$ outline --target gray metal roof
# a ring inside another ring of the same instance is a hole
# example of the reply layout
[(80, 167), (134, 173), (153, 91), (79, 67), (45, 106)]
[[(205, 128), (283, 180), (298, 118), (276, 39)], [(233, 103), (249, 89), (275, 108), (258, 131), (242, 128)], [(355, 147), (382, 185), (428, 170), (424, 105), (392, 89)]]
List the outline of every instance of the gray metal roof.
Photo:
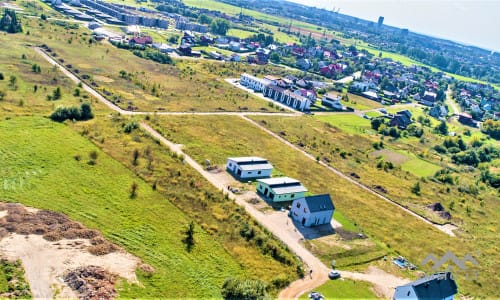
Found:
[(231, 160), (237, 163), (246, 162), (257, 162), (261, 161), (268, 162), (268, 160), (263, 158), (254, 156), (249, 156), (251, 157), (231, 157), (227, 159), (230, 160)]
[(260, 179), (256, 180), (258, 181), (266, 184), (270, 186), (275, 185), (289, 184), (293, 184), (300, 183), (300, 181), (289, 177), (273, 177), (275, 178)]
[(458, 291), (457, 285), (452, 277), (450, 272), (443, 272), (419, 279), (402, 286), (397, 287), (395, 297), (401, 292), (407, 290), (407, 288), (411, 287), (415, 293), (418, 299), (444, 299), (456, 294)]
[(305, 200), (308, 206), (310, 212), (314, 212), (325, 211), (334, 210), (334, 205), (331, 199), (329, 194), (321, 194), (323, 195), (318, 195), (305, 197)]
[(274, 193), (278, 195), (283, 194), (295, 193), (306, 192), (307, 190), (304, 186), (300, 184), (300, 185), (289, 186), (273, 188), (271, 189), (275, 192)]
[(268, 163), (263, 163), (265, 164), (253, 164), (243, 165), (239, 165), (240, 169), (244, 171), (262, 170), (266, 170), (273, 169), (273, 167), (272, 165)]

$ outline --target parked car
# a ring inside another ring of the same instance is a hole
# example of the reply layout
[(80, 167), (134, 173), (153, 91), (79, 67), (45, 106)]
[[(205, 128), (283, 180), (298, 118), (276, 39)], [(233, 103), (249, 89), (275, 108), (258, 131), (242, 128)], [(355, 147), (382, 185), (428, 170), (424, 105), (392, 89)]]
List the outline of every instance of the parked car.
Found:
[(330, 279), (337, 279), (341, 278), (341, 274), (337, 271), (335, 270), (333, 270), (329, 272), (328, 275)]
[(387, 110), (385, 109), (380, 109), (379, 111), (384, 114), (387, 114)]
[(313, 291), (314, 292), (309, 293), (309, 295), (308, 295), (311, 300), (323, 300), (324, 298), (325, 297), (321, 294), (317, 292)]

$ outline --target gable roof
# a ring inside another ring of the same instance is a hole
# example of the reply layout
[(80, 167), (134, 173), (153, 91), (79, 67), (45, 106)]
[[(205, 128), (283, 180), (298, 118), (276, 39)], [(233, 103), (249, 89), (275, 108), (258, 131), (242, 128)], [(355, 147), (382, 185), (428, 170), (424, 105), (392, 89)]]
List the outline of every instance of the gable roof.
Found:
[(305, 197), (306, 202), (310, 212), (314, 212), (327, 211), (334, 210), (334, 205), (331, 199), (329, 194), (323, 194), (321, 195), (317, 195)]
[(452, 277), (450, 272), (443, 273), (437, 273), (430, 276), (426, 277), (420, 279), (402, 286), (396, 288), (396, 290), (405, 287), (412, 287), (418, 299), (444, 299), (451, 296), (455, 295), (458, 291), (457, 285)]

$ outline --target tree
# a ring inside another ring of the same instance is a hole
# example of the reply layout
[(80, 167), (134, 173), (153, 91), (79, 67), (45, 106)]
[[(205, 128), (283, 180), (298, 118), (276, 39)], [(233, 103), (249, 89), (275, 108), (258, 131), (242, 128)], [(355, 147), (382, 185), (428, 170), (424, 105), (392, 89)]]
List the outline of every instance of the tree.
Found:
[(139, 150), (137, 149), (136, 148), (133, 152), (133, 157), (132, 164), (135, 166), (137, 166), (138, 162), (139, 154)]
[(130, 189), (130, 193), (129, 197), (132, 199), (136, 198), (137, 196), (138, 184), (135, 182), (134, 181), (131, 185)]
[(52, 96), (52, 100), (57, 100), (61, 98), (62, 94), (60, 87), (57, 87), (53, 92)]
[(421, 184), (417, 181), (411, 188), (411, 192), (415, 194), (416, 195), (420, 195), (421, 190), (420, 185)]
[(88, 120), (93, 118), (94, 116), (92, 112), (91, 106), (89, 103), (85, 102), (81, 104), (80, 109), (80, 119), (78, 120)]
[(270, 61), (274, 63), (279, 63), (280, 61), (280, 56), (277, 52), (273, 52), (270, 56)]
[(488, 119), (482, 125), (482, 131), (490, 136), (495, 139), (499, 140), (500, 138), (500, 121)]
[(47, 16), (43, 13), (40, 15), (40, 19), (45, 21), (46, 19), (47, 21)]
[(238, 299), (247, 300), (258, 300), (265, 299), (267, 295), (266, 288), (267, 288), (265, 283), (259, 280), (255, 280), (232, 278), (227, 278), (223, 284), (221, 292), (223, 298), (229, 300), (234, 300)]
[(12, 74), (9, 78), (9, 87), (14, 88), (16, 87), (17, 79), (17, 77), (13, 75)]
[(168, 39), (169, 43), (174, 44), (178, 44), (179, 40), (179, 36), (178, 35), (174, 35), (172, 36)]
[(437, 132), (443, 135), (447, 135), (448, 133), (448, 127), (446, 122), (445, 121), (441, 121), (439, 125), (435, 128), (436, 132)]
[(17, 18), (16, 14), (14, 10), (6, 9), (5, 9), (2, 17), (0, 20), (0, 31), (5, 31), (9, 33), (13, 33), (22, 32), (22, 27), (20, 23)]
[(1, 101), (5, 98), (6, 94), (5, 91), (1, 90), (0, 91), (0, 101)]
[(230, 27), (230, 25), (228, 21), (224, 19), (220, 18), (216, 18), (212, 20), (210, 27), (212, 32), (216, 34), (222, 35), (226, 35), (226, 34)]
[(195, 227), (194, 221), (191, 221), (186, 231), (185, 230), (185, 235), (186, 235), (183, 241), (186, 245), (186, 248), (189, 253), (195, 244), (194, 236), (195, 230), (194, 231)]
[(210, 24), (212, 22), (212, 18), (208, 16), (205, 14), (201, 14), (198, 18), (198, 22), (202, 24)]
[(380, 118), (375, 118), (371, 120), (371, 128), (378, 131), (379, 127), (383, 124), (383, 120)]

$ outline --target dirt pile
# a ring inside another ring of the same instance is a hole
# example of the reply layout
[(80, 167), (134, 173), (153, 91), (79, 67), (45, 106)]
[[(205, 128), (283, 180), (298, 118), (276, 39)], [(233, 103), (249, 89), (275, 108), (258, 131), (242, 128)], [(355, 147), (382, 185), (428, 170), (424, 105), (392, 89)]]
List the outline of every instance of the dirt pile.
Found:
[(65, 272), (63, 279), (70, 287), (78, 293), (79, 299), (113, 299), (117, 294), (114, 287), (116, 276), (108, 272), (101, 267), (97, 266), (84, 266), (86, 267), (81, 267)]
[(94, 255), (104, 255), (118, 250), (118, 247), (104, 239), (97, 230), (89, 229), (85, 228), (82, 224), (71, 220), (66, 216), (60, 213), (45, 210), (29, 211), (22, 205), (14, 203), (0, 203), (0, 211), (6, 211), (9, 213), (4, 217), (0, 219), (0, 239), (8, 235), (8, 233), (15, 233), (23, 235), (28, 235), (33, 234), (38, 235), (42, 235), (45, 240), (53, 242), (65, 239), (89, 239), (92, 245), (87, 250)]
[(444, 209), (444, 208), (441, 203), (437, 202), (426, 206), (425, 207), (431, 210), (437, 214), (442, 218), (448, 220), (450, 220), (452, 217), (450, 213)]

